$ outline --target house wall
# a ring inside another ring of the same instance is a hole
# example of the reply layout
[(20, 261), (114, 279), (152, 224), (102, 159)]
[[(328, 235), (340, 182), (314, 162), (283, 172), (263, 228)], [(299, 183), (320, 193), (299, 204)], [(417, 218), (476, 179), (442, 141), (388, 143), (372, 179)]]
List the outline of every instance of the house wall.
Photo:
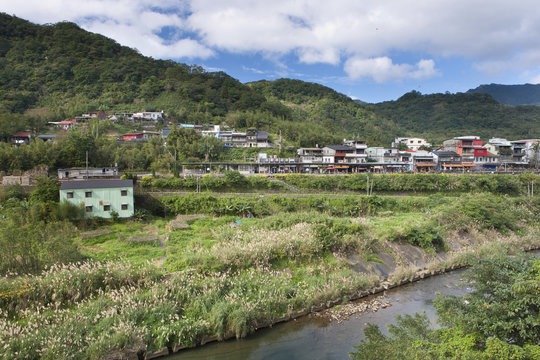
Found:
[[(133, 187), (120, 187), (118, 188), (97, 188), (75, 189), (60, 189), (60, 202), (66, 201), (76, 205), (82, 205), (85, 207), (92, 206), (92, 212), (85, 212), (85, 216), (92, 217), (96, 217), (111, 218), (110, 214), (113, 210), (117, 212), (121, 218), (125, 218), (133, 216), (134, 212), (134, 204)], [(92, 191), (92, 197), (86, 197), (86, 191)], [(105, 205), (110, 205), (110, 210), (105, 212), (104, 208)], [(124, 196), (120, 195), (122, 190), (127, 190), (127, 194)], [(73, 192), (73, 198), (68, 198), (68, 192)], [(122, 210), (122, 204), (127, 204), (127, 210)]]

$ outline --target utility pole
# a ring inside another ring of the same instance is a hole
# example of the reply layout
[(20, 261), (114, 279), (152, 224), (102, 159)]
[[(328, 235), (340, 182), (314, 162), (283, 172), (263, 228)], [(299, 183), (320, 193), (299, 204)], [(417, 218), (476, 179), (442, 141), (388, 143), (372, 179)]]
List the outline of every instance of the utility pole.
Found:
[(175, 148), (174, 169), (174, 177), (177, 177), (178, 176), (177, 171), (177, 149)]

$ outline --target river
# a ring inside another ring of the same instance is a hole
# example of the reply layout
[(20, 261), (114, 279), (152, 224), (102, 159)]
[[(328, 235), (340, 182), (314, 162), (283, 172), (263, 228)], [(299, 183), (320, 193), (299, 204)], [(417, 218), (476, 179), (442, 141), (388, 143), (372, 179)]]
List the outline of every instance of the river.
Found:
[(348, 354), (364, 337), (363, 330), (369, 322), (378, 325), (386, 333), (386, 325), (395, 322), (396, 315), (411, 314), (424, 311), (435, 325), (435, 311), (432, 302), (437, 293), (461, 295), (470, 290), (462, 286), (460, 280), (464, 271), (460, 270), (430, 278), (389, 290), (384, 293), (366, 298), (358, 301), (369, 301), (376, 297), (380, 298), (384, 302), (391, 303), (389, 307), (373, 312), (367, 312), (353, 315), (348, 319), (339, 323), (335, 321), (331, 322), (327, 319), (311, 315), (292, 321), (277, 325), (272, 328), (260, 330), (245, 339), (212, 343), (198, 348), (182, 351), (167, 358), (167, 360), (221, 360), (230, 359), (241, 360), (245, 359), (254, 360), (264, 359), (269, 360), (295, 359), (302, 360), (322, 359), (339, 360), (349, 359)]

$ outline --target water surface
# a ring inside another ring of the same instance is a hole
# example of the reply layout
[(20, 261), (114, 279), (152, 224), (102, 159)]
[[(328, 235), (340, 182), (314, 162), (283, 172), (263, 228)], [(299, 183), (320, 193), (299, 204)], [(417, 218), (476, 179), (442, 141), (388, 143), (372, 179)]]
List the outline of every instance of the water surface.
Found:
[[(395, 322), (396, 315), (411, 314), (424, 311), (435, 325), (435, 310), (431, 304), (437, 293), (461, 295), (470, 290), (459, 285), (463, 270), (454, 272), (433, 277), (387, 291), (383, 296), (384, 302), (389, 302), (392, 306), (374, 312), (370, 312), (354, 315), (341, 323), (333, 322), (311, 315), (286, 323), (276, 325), (272, 328), (260, 330), (245, 339), (214, 343), (208, 344), (202, 347), (189, 350), (184, 350), (167, 358), (167, 360), (193, 360), (197, 359), (220, 360), (228, 359), (247, 360), (276, 360), (289, 359), (308, 360), (319, 359), (340, 360), (349, 359), (348, 354), (364, 337), (363, 330), (369, 322), (377, 325), (386, 332), (386, 325)], [(374, 297), (370, 297), (359, 301), (368, 301)]]

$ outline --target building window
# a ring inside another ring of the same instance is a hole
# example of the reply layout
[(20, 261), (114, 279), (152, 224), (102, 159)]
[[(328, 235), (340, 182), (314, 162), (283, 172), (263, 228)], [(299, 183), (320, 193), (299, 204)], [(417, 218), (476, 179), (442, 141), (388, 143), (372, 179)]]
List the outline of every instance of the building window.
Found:
[(128, 204), (122, 204), (121, 206), (121, 210), (128, 210)]
[(74, 197), (74, 193), (71, 191), (69, 192), (67, 192), (67, 198), (73, 198)]
[(85, 191), (85, 197), (87, 198), (91, 198), (92, 196), (92, 191)]
[(104, 205), (103, 208), (104, 211), (110, 211), (110, 205)]
[(127, 196), (127, 190), (123, 189), (121, 191), (121, 196)]
[(93, 209), (92, 205), (87, 206), (85, 207), (85, 211), (88, 213), (93, 211), (92, 207)]

